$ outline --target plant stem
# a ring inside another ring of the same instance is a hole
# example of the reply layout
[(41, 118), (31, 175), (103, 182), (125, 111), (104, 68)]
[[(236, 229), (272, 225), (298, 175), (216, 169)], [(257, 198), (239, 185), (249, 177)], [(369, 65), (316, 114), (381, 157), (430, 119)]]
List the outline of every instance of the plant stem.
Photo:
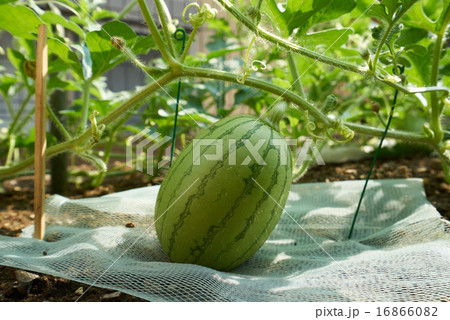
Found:
[(158, 14), (161, 24), (171, 55), (174, 57), (176, 56), (174, 48), (172, 41), (172, 38), (169, 31), (167, 22), (166, 17), (167, 19), (166, 12), (167, 8), (164, 8), (165, 4), (162, 4), (161, 0), (157, 0), (153, 1), (155, 2)]
[[(309, 160), (304, 160), (301, 165), (299, 170), (294, 173), (293, 174), (292, 180), (294, 181), (298, 181), (307, 171), (311, 164), (315, 159), (314, 152), (312, 152), (313, 148), (309, 148), (307, 152), (310, 158)], [(321, 152), (324, 146), (327, 144), (328, 140), (324, 139), (326, 140), (322, 140), (317, 148), (318, 152)], [(317, 146), (317, 139), (313, 139), (315, 145), (316, 144)]]
[(14, 134), (11, 134), (9, 137), (9, 142), (8, 151), (5, 163), (5, 166), (10, 166), (12, 159), (15, 147), (16, 138)]
[[(292, 91), (285, 89), (268, 82), (250, 77), (246, 79), (245, 84), (251, 87), (270, 92), (282, 97), (287, 101), (292, 102), (310, 113), (317, 120), (324, 123), (328, 126), (331, 126), (332, 120), (327, 117), (314, 106), (307, 101), (296, 94)], [(182, 70), (183, 76), (190, 77), (196, 77), (220, 80), (236, 83), (238, 84), (237, 78), (235, 74), (217, 70), (202, 68), (185, 66)]]
[(14, 134), (16, 131), (16, 127), (17, 123), (25, 109), (29, 101), (33, 94), (30, 92), (29, 91), (26, 97), (22, 103), (20, 108), (18, 112), (15, 115), (11, 124), (9, 128), (9, 135)]
[(384, 120), (379, 112), (376, 113), (378, 119), (384, 127), (386, 127), (386, 123), (385, 120)]
[(50, 105), (47, 104), (47, 110), (49, 117), (54, 123), (58, 129), (64, 136), (66, 140), (70, 140), (72, 138), (70, 134), (58, 118), (53, 111), (53, 110)]
[(81, 133), (82, 132), (86, 129), (87, 125), (88, 118), (89, 112), (89, 105), (90, 91), (91, 83), (89, 79), (85, 79), (83, 85), (82, 102), (81, 113), (81, 117), (78, 129), (77, 128), (77, 133)]
[[(121, 119), (117, 125), (115, 125), (112, 131), (109, 136), (109, 139), (106, 146), (105, 153), (103, 158), (103, 162), (107, 165), (109, 161), (113, 144), (118, 131), (123, 125), (131, 116), (134, 113), (128, 113), (125, 117)], [(106, 176), (106, 172), (101, 171), (94, 179), (93, 178), (92, 185), (94, 188), (100, 186), (103, 181), (105, 176)]]
[(42, 0), (38, 1), (34, 1), (35, 4), (41, 4), (50, 3), (57, 4), (61, 6), (70, 11), (75, 15), (79, 17), (80, 15), (78, 11), (73, 8), (69, 5), (63, 2), (54, 0)]
[[(436, 86), (438, 82), (439, 74), (439, 63), (445, 36), (445, 32), (450, 20), (450, 9), (448, 9), (445, 16), (440, 30), (438, 30), (434, 49), (432, 66), (431, 71), (431, 77), (430, 81), (431, 86)], [(442, 141), (443, 137), (443, 133), (440, 118), (443, 108), (440, 107), (440, 102), (438, 98), (437, 92), (430, 92), (431, 112), (431, 122), (430, 124), (431, 128), (434, 132), (435, 138), (435, 142), (438, 143)]]
[(372, 66), (373, 70), (371, 71), (375, 72), (378, 60), (381, 53), (381, 51), (392, 29), (395, 25), (395, 23), (390, 23), (392, 24), (389, 24), (383, 35), (383, 36), (379, 43), (375, 54), (373, 59)]
[[(250, 77), (246, 79), (245, 84), (248, 86), (270, 92), (279, 96), (283, 96), (283, 99), (296, 105), (305, 110), (318, 121), (323, 123), (326, 127), (330, 128), (334, 127), (336, 121), (329, 118), (314, 106), (294, 92), (264, 81)], [(236, 83), (238, 83), (236, 79), (236, 75), (231, 73), (216, 70), (194, 67), (185, 66), (182, 70), (182, 76), (189, 77), (194, 77), (212, 79)], [(420, 143), (432, 144), (432, 141), (421, 133), (398, 131), (392, 130), (388, 132), (387, 137)], [(384, 129), (371, 127), (364, 125), (351, 123), (343, 121), (342, 124), (360, 134), (378, 136), (382, 136), (384, 132)]]
[(301, 80), (301, 78), (298, 72), (298, 70), (293, 53), (290, 50), (287, 54), (288, 56), (288, 60), (289, 66), (296, 90), (302, 98), (305, 98), (305, 95)]
[(31, 117), (35, 114), (35, 109), (33, 105), (33, 108), (31, 108), (20, 123), (17, 127), (16, 132), (21, 132), (24, 126), (30, 121)]
[[(98, 125), (104, 124), (106, 125), (119, 118), (124, 115), (126, 111), (133, 107), (142, 100), (154, 92), (178, 77), (180, 75), (174, 72), (170, 72), (148, 85), (129, 99), (113, 110), (108, 114), (104, 117), (98, 121)], [(83, 135), (89, 134), (89, 131)]]
[(191, 45), (198, 29), (199, 28), (194, 27), (189, 37), (184, 50), (180, 59), (180, 62), (183, 63), (189, 51)]
[(137, 0), (134, 0), (128, 4), (119, 14), (116, 18), (116, 20), (121, 20), (136, 6), (137, 2)]
[(399, 21), (407, 11), (408, 10), (400, 10), (396, 15), (395, 17), (389, 24), (383, 35), (382, 39), (381, 39), (376, 51), (376, 53), (374, 57), (372, 67), (373, 65), (373, 70), (371, 71), (375, 72), (376, 71), (376, 67), (382, 48), (384, 45), (392, 30), (392, 29)]
[(9, 98), (2, 95), (3, 98), (10, 114), (13, 119), (15, 115), (15, 112), (10, 99)]
[(141, 11), (146, 21), (148, 27), (157, 45), (162, 56), (170, 66), (179, 66), (179, 62), (171, 55), (160, 34), (149, 9), (145, 1), (146, 0), (138, 0), (138, 3), (141, 9)]

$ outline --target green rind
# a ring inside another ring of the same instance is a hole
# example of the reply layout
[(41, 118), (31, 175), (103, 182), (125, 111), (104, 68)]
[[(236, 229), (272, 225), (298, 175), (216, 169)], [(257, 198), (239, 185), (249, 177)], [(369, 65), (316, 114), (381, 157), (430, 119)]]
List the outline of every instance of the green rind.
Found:
[[(194, 263), (221, 270), (229, 270), (239, 265), (255, 253), (268, 237), (281, 216), (291, 183), (291, 159), (287, 143), (283, 147), (288, 155), (288, 165), (280, 165), (279, 147), (270, 144), (270, 138), (283, 139), (280, 134), (254, 117), (240, 115), (221, 120), (200, 134), (196, 139), (223, 139), (224, 161), (206, 161), (202, 158), (201, 166), (192, 165), (193, 159), (193, 147), (192, 143), (184, 150), (168, 173), (160, 188), (155, 211), (156, 229), (162, 247), (173, 262)], [(249, 154), (241, 139), (249, 139), (254, 146), (262, 138), (267, 139), (258, 151), (268, 165), (259, 165), (252, 159), (248, 166), (240, 165)], [(236, 151), (237, 165), (229, 165), (228, 160), (228, 139), (237, 139)], [(201, 157), (211, 151), (213, 147), (203, 147), (201, 151)]]

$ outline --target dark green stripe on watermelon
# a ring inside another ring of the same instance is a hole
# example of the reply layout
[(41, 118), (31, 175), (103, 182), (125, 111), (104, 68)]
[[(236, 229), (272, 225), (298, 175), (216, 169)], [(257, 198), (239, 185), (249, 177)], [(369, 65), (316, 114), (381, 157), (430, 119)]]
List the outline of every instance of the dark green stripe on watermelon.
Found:
[[(240, 115), (221, 120), (200, 134), (196, 139), (223, 139), (223, 160), (209, 162), (203, 156), (215, 150), (215, 146), (201, 147), (201, 166), (193, 165), (193, 148), (192, 143), (184, 150), (168, 173), (162, 184), (159, 192), (155, 211), (156, 229), (162, 248), (174, 262), (194, 263), (221, 270), (228, 270), (237, 266), (254, 254), (267, 238), (280, 218), (291, 183), (291, 162), (288, 144), (282, 146), (288, 156), (288, 165), (280, 165), (280, 147), (271, 144), (271, 139), (283, 139), (279, 133), (254, 117)], [(249, 139), (254, 146), (260, 138), (266, 140), (258, 152), (268, 165), (257, 164), (245, 146), (243, 139)], [(236, 139), (236, 165), (229, 165), (228, 139)], [(254, 181), (255, 180), (281, 205), (279, 206)], [(248, 155), (251, 159), (250, 165), (240, 165)], [(195, 185), (180, 197), (197, 179)]]
[[(219, 129), (222, 132), (218, 135), (215, 135), (214, 139), (221, 139), (226, 136), (232, 134), (235, 129), (241, 125), (255, 122), (255, 118), (251, 117), (247, 121), (234, 117), (228, 117), (214, 124), (195, 138), (198, 139), (210, 139), (213, 134)], [(175, 178), (179, 183), (183, 182), (183, 179), (191, 174), (193, 167), (192, 165), (193, 161), (193, 155), (192, 153), (193, 145), (191, 142), (175, 161), (170, 171), (178, 171), (183, 170), (183, 174), (181, 177), (176, 175), (167, 175), (164, 180), (166, 182), (161, 185), (161, 192), (165, 192), (164, 188), (171, 185), (171, 179)], [(210, 150), (214, 146), (206, 146), (202, 148), (200, 155), (202, 156)], [(177, 199), (175, 192), (168, 200), (170, 203)], [(188, 166), (184, 169), (177, 169), (181, 166)]]

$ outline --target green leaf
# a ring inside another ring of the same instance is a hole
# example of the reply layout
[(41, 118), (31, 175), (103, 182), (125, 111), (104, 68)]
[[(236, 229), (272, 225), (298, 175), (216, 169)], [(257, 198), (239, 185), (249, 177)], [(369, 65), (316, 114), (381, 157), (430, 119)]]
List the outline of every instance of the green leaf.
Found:
[(405, 46), (405, 51), (410, 51), (414, 53), (415, 55), (423, 57), (427, 55), (428, 51), (426, 47), (422, 45), (412, 44), (410, 44)]
[(155, 41), (154, 40), (152, 34), (145, 36), (137, 36), (136, 40), (133, 46), (132, 45), (132, 50), (134, 54), (147, 54), (150, 50), (154, 49), (155, 50), (158, 48)]
[(238, 39), (228, 38), (222, 34), (216, 34), (210, 37), (211, 41), (206, 44), (206, 48), (207, 48), (209, 52), (206, 57), (208, 61), (209, 60), (214, 58), (221, 57), (225, 56), (227, 53), (240, 51), (246, 49), (246, 46), (240, 46)]
[(50, 38), (49, 37), (48, 42), (49, 54), (52, 53), (59, 57), (63, 61), (77, 74), (81, 77), (83, 77), (82, 67), (79, 60), (75, 53), (71, 51), (69, 47), (58, 39)]
[(118, 13), (113, 11), (110, 11), (99, 7), (94, 10), (92, 14), (92, 19), (94, 19), (96, 21), (103, 19), (112, 19), (117, 17), (118, 15)]
[(89, 49), (92, 62), (92, 78), (94, 78), (109, 70), (118, 64), (126, 60), (127, 56), (119, 50), (113, 47), (111, 43), (111, 36), (118, 36), (125, 40), (127, 47), (129, 47), (133, 44), (137, 37), (134, 31), (125, 23), (117, 21), (111, 21), (102, 26), (102, 30), (90, 32), (86, 35), (86, 43)]
[(356, 6), (356, 1), (348, 0), (344, 0), (346, 1), (335, 1), (328, 6), (327, 7), (314, 23), (315, 24), (326, 22), (339, 18), (345, 14), (351, 12)]
[(386, 22), (390, 22), (391, 20), (389, 15), (387, 14), (385, 5), (380, 4), (374, 4), (376, 5), (372, 5), (367, 12), (368, 15), (370, 16)]
[(441, 65), (441, 69), (440, 67), (439, 72), (442, 76), (446, 77), (450, 76), (450, 50), (447, 50), (443, 58), (442, 57), (440, 61)]
[(294, 29), (298, 28), (299, 30), (296, 34), (303, 34), (314, 25), (336, 19), (353, 10), (356, 5), (355, 1), (349, 0), (308, 0), (304, 1), (301, 1), (301, 5), (300, 10), (293, 12), (291, 17), (287, 25), (290, 35)]
[(25, 75), (23, 66), (26, 59), (22, 53), (16, 50), (9, 48), (7, 48), (7, 56), (11, 64), (12, 64), (14, 68)]
[(50, 76), (48, 79), (47, 87), (50, 91), (50, 89), (55, 89), (57, 88), (69, 91), (77, 91), (79, 88), (76, 87), (73, 82), (69, 81), (65, 81), (61, 79), (57, 76)]
[(382, 39), (384, 32), (384, 28), (380, 26), (376, 26), (378, 27), (374, 27), (370, 30), (372, 31), (372, 36), (375, 40), (380, 41)]
[(410, 26), (417, 28), (421, 28), (427, 30), (431, 32), (434, 32), (436, 28), (435, 29), (435, 24), (425, 13), (421, 4), (415, 6), (413, 6), (405, 16), (402, 20), (403, 23)]
[(407, 12), (411, 7), (419, 1), (420, 0), (401, 0), (401, 13), (403, 14)]
[(390, 24), (395, 20), (399, 20), (395, 17), (400, 17), (414, 5), (418, 0), (383, 0), (378, 4), (372, 5), (368, 11), (368, 15), (379, 19)]
[(287, 28), (286, 23), (285, 17), (278, 7), (277, 2), (274, 0), (265, 0), (262, 4), (262, 8), (264, 12), (268, 15), (269, 19), (278, 27), (278, 31), (283, 35), (285, 36), (289, 36)]
[(28, 39), (20, 38), (16, 38), (16, 39), (24, 53), (25, 57), (29, 60), (35, 60), (36, 55), (35, 50), (35, 41)]
[(36, 15), (34, 11), (24, 6), (15, 6), (11, 4), (7, 4), (5, 5), (0, 5), (0, 29), (4, 29), (14, 36), (19, 37), (27, 39), (37, 39), (38, 26), (44, 22)]
[(415, 85), (420, 86), (429, 85), (430, 81), (431, 69), (433, 54), (434, 44), (432, 43), (426, 48), (427, 52), (425, 55), (418, 55), (414, 50), (410, 50), (406, 52), (407, 57), (411, 62), (413, 64), (414, 68), (408, 71), (408, 77)]
[(48, 73), (50, 74), (68, 70), (68, 64), (57, 56), (53, 56), (49, 58), (48, 69)]
[(396, 44), (400, 46), (405, 46), (409, 44), (416, 43), (425, 38), (428, 36), (428, 31), (423, 29), (415, 28), (409, 28), (402, 31), (399, 37), (396, 41)]
[(449, 14), (450, 8), (450, 1), (447, 1), (447, 2), (442, 11), (440, 16), (436, 22), (436, 29), (434, 29), (438, 32), (444, 27), (445, 17)]
[(380, 4), (384, 6), (387, 10), (387, 14), (390, 19), (391, 21), (393, 17), (396, 11), (397, 11), (401, 4), (398, 0), (382, 0)]
[(339, 47), (347, 42), (349, 35), (353, 33), (353, 30), (349, 28), (343, 29), (330, 29), (312, 33), (309, 33), (301, 37), (301, 41), (298, 43), (304, 47), (310, 47), (323, 46), (326, 48)]
[(75, 23), (71, 21), (66, 20), (64, 17), (50, 11), (46, 11), (45, 13), (40, 16), (42, 20), (48, 24), (53, 25), (60, 25), (67, 29), (72, 31), (78, 35), (82, 39), (84, 39), (85, 35), (85, 34), (81, 28)]
[(349, 12), (356, 6), (356, 1), (352, 0), (288, 0), (284, 10), (275, 0), (268, 0), (263, 2), (263, 7), (270, 17), (277, 25), (280, 32), (287, 36), (291, 35), (294, 30), (298, 28), (300, 33), (306, 33), (307, 30), (314, 25), (336, 19)]
[(8, 96), (9, 89), (18, 82), (17, 77), (14, 76), (9, 74), (3, 74), (1, 75), (0, 76), (0, 91), (1, 91), (3, 96)]

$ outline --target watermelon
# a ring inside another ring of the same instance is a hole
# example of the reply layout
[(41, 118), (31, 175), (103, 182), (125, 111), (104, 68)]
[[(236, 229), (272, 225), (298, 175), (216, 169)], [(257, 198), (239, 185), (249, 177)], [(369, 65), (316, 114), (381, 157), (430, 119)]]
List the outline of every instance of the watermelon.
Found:
[(160, 187), (155, 208), (155, 221), (157, 234), (162, 248), (173, 262), (196, 264), (220, 270), (230, 270), (240, 265), (255, 253), (267, 239), (275, 227), (283, 211), (291, 184), (292, 172), (292, 161), (289, 147), (283, 137), (268, 123), (249, 115), (238, 115), (222, 119), (202, 132), (182, 152), (169, 170)]

